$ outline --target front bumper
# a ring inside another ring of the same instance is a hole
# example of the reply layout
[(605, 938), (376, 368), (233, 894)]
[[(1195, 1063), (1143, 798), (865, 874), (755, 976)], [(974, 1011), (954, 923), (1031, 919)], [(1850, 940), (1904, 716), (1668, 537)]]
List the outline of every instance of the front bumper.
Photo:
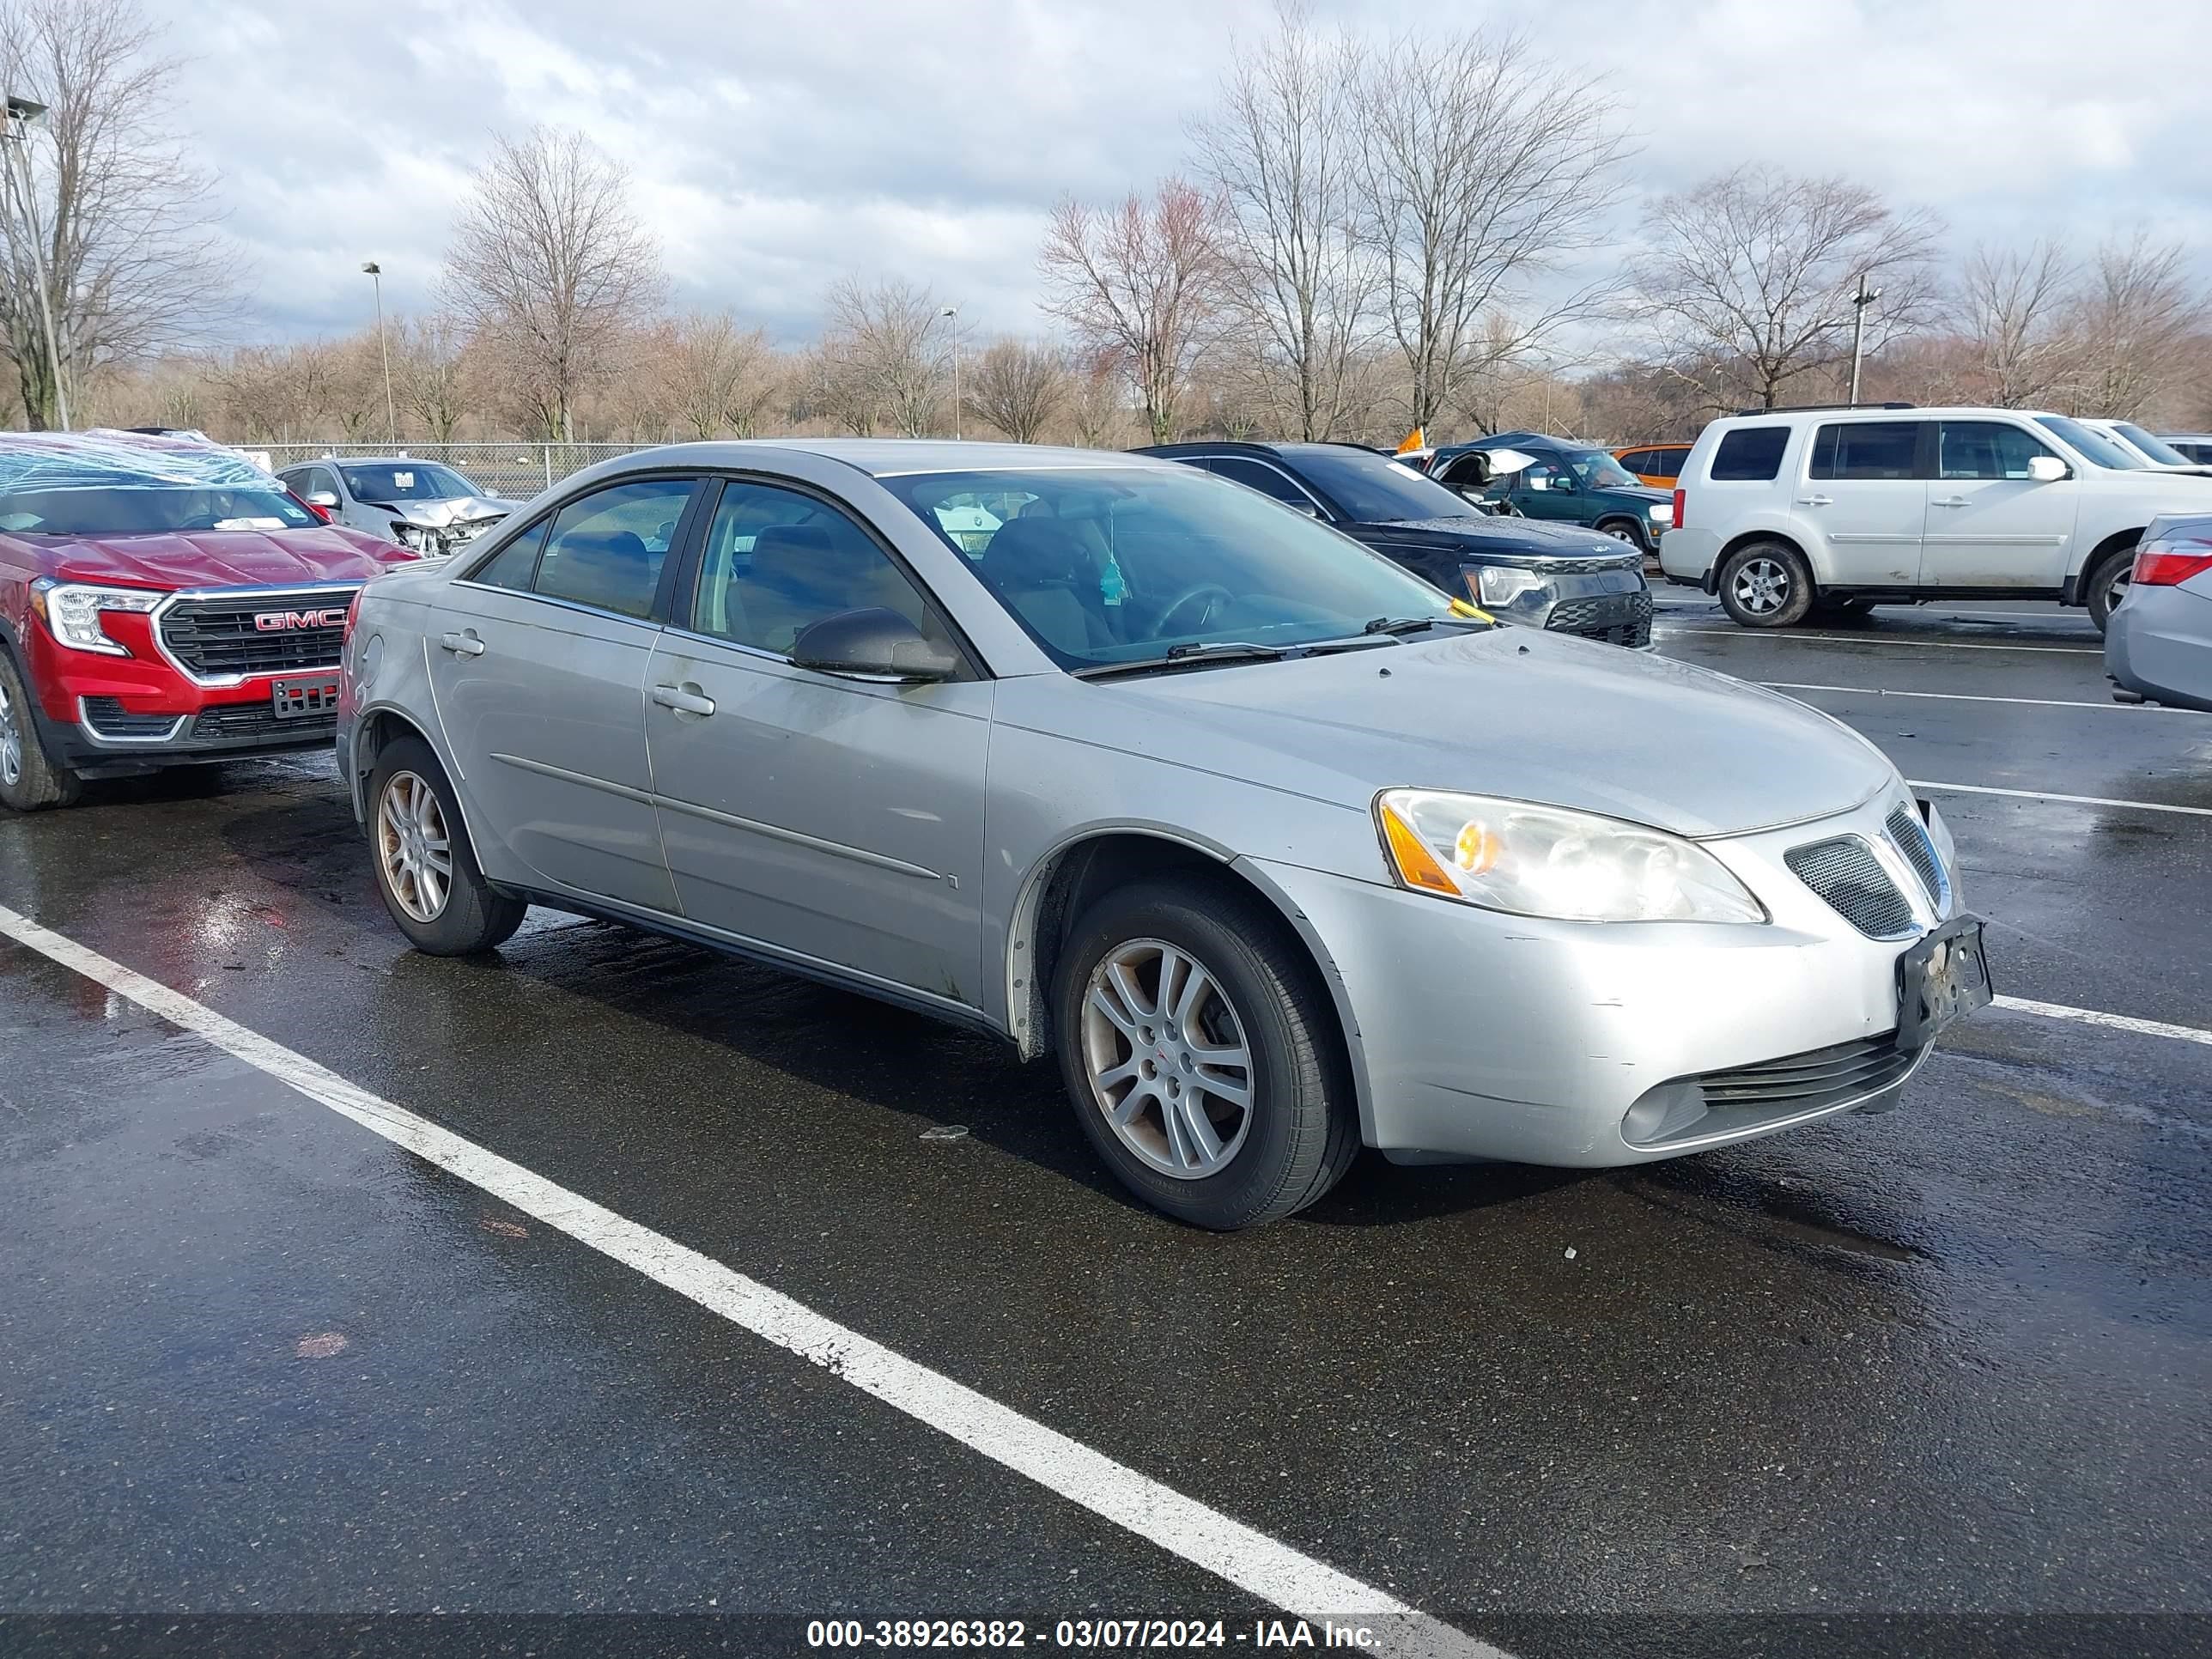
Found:
[(2172, 707), (2212, 712), (2212, 599), (2194, 592), (2185, 586), (2134, 587), (2109, 619), (2103, 648), (2107, 675), (2120, 686), (2145, 699)]
[[(1601, 561), (1598, 568), (1576, 568), (1571, 561), (1548, 561), (1533, 569), (1545, 585), (1500, 605), (1480, 600), (1485, 609), (1504, 621), (1605, 642), (1641, 647), (1650, 645), (1653, 605), (1638, 556)], [(1521, 562), (1511, 568), (1530, 569), (1530, 564)], [(1474, 577), (1474, 592), (1480, 593), (1479, 577)]]
[[(1764, 1135), (1846, 1111), (1886, 1109), (1928, 1052), (1897, 1050), (1899, 958), (1917, 939), (1877, 940), (1858, 933), (1787, 868), (1784, 853), (1844, 833), (1881, 838), (1886, 799), (1830, 820), (1705, 843), (1769, 908), (1767, 925), (1567, 923), (1506, 915), (1385, 885), (1269, 863), (1259, 872), (1304, 919), (1331, 964), (1362, 1079), (1362, 1137), (1389, 1152), (1605, 1168), (1647, 1162)], [(1918, 938), (1959, 914), (1955, 891), (1942, 911), (1916, 886), (1913, 908)]]

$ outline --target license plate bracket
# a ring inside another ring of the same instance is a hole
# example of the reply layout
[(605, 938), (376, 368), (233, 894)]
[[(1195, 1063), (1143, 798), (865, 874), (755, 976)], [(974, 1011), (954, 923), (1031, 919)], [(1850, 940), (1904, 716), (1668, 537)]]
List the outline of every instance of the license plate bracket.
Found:
[(273, 715), (279, 720), (331, 717), (337, 713), (339, 678), (336, 672), (307, 677), (274, 679), (270, 689)]
[(1994, 995), (1984, 943), (1983, 920), (1969, 915), (1943, 924), (1901, 955), (1897, 967), (1899, 1005), (1897, 1042), (1901, 1048), (1916, 1049), (1926, 1046), (1941, 1030), (1971, 1012), (1989, 1005)]

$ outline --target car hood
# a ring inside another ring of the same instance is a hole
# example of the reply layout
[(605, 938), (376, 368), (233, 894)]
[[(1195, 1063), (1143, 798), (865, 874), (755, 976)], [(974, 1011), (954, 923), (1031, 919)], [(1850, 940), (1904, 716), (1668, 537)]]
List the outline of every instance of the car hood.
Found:
[(439, 527), (479, 520), (501, 518), (516, 510), (522, 503), (501, 498), (476, 495), (432, 500), (414, 500), (393, 502), (364, 501), (362, 504), (389, 514), (404, 521), (428, 527)]
[(1332, 655), (1085, 684), (1103, 702), (1094, 740), (1122, 748), (1133, 731), (1146, 755), (1365, 811), (1378, 790), (1398, 786), (1460, 790), (1587, 810), (1695, 837), (1735, 834), (1846, 811), (1898, 780), (1888, 759), (1851, 730), (1797, 702), (1694, 665), (1518, 628), (1500, 629)]
[(1636, 500), (1655, 504), (1672, 504), (1673, 495), (1671, 491), (1639, 483), (1626, 485), (1607, 486), (1601, 493), (1613, 497)]
[(1545, 558), (1591, 556), (1620, 557), (1623, 544), (1585, 527), (1559, 525), (1522, 518), (1480, 516), (1380, 523), (1355, 526), (1352, 533), (1371, 545), (1442, 548), (1476, 554), (1510, 554)]
[(413, 554), (337, 525), (308, 529), (179, 532), (44, 544), (42, 563), (63, 579), (172, 589), (212, 586), (262, 586), (360, 580), (398, 565), (416, 562)]

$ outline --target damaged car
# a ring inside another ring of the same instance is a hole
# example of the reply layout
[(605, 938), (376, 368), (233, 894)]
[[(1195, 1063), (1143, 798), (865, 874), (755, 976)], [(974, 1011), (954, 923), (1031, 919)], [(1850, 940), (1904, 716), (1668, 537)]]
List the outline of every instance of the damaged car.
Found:
[(278, 477), (293, 493), (336, 522), (393, 542), (426, 557), (444, 557), (466, 547), (523, 504), (518, 501), (486, 495), (459, 471), (436, 461), (389, 456), (369, 458), (329, 458), (284, 469)]

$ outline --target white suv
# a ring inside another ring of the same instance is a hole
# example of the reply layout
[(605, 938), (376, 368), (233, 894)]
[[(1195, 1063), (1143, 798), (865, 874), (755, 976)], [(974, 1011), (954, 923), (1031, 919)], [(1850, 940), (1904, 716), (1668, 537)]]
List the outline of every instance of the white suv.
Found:
[(1674, 527), (1662, 538), (1661, 564), (1668, 579), (1717, 594), (1732, 618), (1748, 627), (1778, 627), (1892, 603), (1942, 598), (2049, 598), (2087, 607), (2100, 629), (2127, 586), (2134, 548), (2147, 524), (2160, 514), (2212, 512), (2212, 479), (2154, 469), (2109, 438), (2066, 416), (1994, 408), (1914, 408), (1894, 405), (1778, 410), (1712, 422), (1698, 436), (1678, 480)]

